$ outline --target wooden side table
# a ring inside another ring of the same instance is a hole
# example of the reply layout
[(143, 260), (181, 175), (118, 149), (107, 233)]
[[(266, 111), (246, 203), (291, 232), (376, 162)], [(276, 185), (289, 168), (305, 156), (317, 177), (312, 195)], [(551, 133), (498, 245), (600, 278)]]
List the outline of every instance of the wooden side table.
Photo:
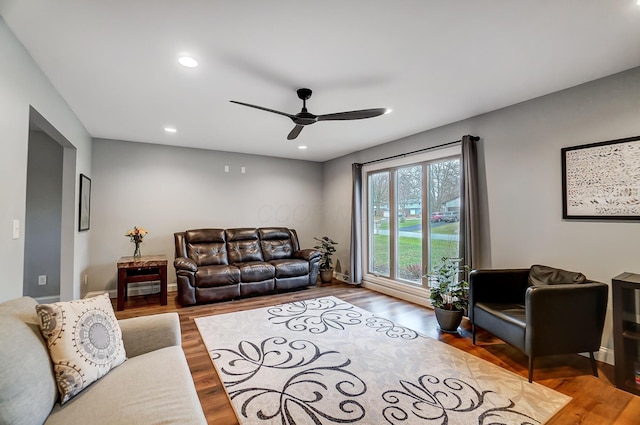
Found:
[(164, 255), (157, 255), (153, 256), (144, 256), (136, 257), (130, 256), (120, 258), (117, 263), (118, 272), (117, 291), (117, 311), (123, 310), (125, 301), (127, 298), (127, 287), (129, 283), (135, 283), (156, 281), (160, 281), (161, 287), (161, 305), (167, 305), (167, 257)]

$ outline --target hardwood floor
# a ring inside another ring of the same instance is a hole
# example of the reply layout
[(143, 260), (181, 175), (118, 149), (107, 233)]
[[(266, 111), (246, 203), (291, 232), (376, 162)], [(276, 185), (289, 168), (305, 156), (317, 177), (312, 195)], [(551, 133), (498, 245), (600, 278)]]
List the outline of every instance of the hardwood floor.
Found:
[[(175, 311), (179, 314), (182, 333), (182, 344), (203, 409), (209, 424), (226, 425), (239, 424), (197, 330), (193, 318), (270, 306), (275, 304), (331, 295), (338, 297), (352, 304), (451, 345), (527, 378), (528, 357), (487, 333), (479, 332), (476, 346), (472, 345), (470, 327), (465, 318), (462, 335), (441, 333), (437, 329), (434, 315), (432, 310), (369, 290), (348, 285), (335, 281), (330, 284), (322, 284), (299, 291), (185, 308), (178, 307), (175, 302), (175, 293), (170, 293), (168, 306), (159, 306), (159, 295), (129, 297), (124, 310), (116, 313), (118, 319)], [(613, 384), (613, 366), (598, 362), (599, 378), (592, 376), (589, 359), (579, 355), (567, 355), (537, 359), (535, 363), (534, 381), (571, 397), (572, 401), (555, 417), (547, 424), (552, 425), (579, 424), (584, 425), (602, 425), (606, 424), (635, 425), (640, 424), (640, 397), (615, 388)]]

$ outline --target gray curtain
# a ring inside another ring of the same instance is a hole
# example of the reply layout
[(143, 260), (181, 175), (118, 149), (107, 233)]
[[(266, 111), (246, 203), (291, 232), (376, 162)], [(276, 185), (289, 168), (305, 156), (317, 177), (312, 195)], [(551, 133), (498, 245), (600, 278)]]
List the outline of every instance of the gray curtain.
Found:
[(361, 249), (362, 243), (362, 168), (363, 164), (352, 163), (352, 178), (353, 182), (352, 197), (351, 222), (350, 253), (350, 282), (358, 285), (362, 283), (362, 253)]
[(460, 226), (460, 257), (463, 258), (463, 264), (468, 265), (472, 269), (480, 267), (479, 212), (478, 176), (477, 163), (477, 152), (476, 143), (480, 138), (467, 135), (462, 137), (461, 182), (461, 203)]

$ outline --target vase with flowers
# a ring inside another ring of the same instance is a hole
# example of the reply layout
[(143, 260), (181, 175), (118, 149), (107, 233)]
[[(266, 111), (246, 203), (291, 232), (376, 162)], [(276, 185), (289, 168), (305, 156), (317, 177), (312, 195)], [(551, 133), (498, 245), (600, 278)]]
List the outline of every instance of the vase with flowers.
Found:
[(135, 248), (133, 256), (136, 257), (141, 257), (140, 247), (141, 242), (142, 243), (144, 236), (149, 232), (145, 229), (140, 227), (134, 226), (134, 229), (128, 230), (125, 236), (129, 237), (131, 242), (135, 244)]

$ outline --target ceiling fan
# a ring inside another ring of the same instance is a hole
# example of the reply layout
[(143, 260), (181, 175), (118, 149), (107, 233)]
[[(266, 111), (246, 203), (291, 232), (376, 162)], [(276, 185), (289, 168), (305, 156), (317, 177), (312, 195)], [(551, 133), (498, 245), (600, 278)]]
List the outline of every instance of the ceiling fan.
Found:
[(230, 102), (282, 115), (290, 118), (296, 124), (287, 137), (288, 140), (293, 140), (299, 135), (304, 126), (312, 124), (321, 121), (344, 120), (353, 120), (371, 118), (390, 112), (388, 108), (379, 108), (351, 111), (319, 115), (310, 114), (306, 107), (306, 101), (312, 96), (312, 90), (307, 88), (301, 88), (296, 91), (298, 96), (303, 102), (302, 111), (295, 115), (259, 106), (232, 100)]

